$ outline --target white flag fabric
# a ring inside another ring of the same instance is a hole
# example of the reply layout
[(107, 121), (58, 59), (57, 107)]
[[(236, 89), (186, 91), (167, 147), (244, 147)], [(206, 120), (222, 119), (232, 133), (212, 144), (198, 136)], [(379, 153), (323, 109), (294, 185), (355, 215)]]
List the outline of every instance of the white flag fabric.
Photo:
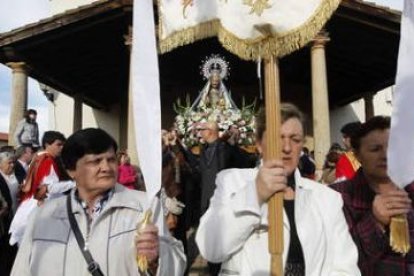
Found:
[(137, 151), (141, 169), (144, 177), (148, 199), (150, 205), (161, 186), (161, 112), (159, 74), (158, 66), (153, 5), (153, 0), (135, 0), (133, 7), (133, 25), (131, 73), (133, 105), (133, 114)]
[(398, 186), (402, 188), (414, 181), (414, 1), (410, 0), (405, 0), (401, 24), (401, 31), (396, 82), (396, 87), (393, 98), (393, 108), (388, 153), (388, 173), (391, 178)]
[[(341, 0), (202, 0), (159, 0), (159, 26), (160, 48), (162, 52), (167, 52), (179, 46), (185, 45), (206, 37), (218, 36), (223, 46), (241, 58), (249, 60), (256, 60), (260, 57), (269, 57), (270, 55), (281, 56), (288, 54), (307, 44), (320, 30), (338, 6)], [(268, 25), (267, 33), (260, 32), (257, 27)]]

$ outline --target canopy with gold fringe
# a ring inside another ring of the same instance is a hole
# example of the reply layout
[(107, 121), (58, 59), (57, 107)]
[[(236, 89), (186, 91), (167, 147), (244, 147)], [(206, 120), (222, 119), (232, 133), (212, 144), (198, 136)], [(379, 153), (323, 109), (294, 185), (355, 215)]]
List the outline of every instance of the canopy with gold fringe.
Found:
[[(201, 39), (217, 36), (224, 47), (241, 58), (247, 60), (255, 60), (259, 58), (268, 58), (272, 56), (280, 57), (288, 54), (306, 45), (320, 30), (339, 4), (341, 0), (207, 0), (158, 0), (159, 14), (159, 35), (160, 41), (159, 45), (161, 53), (171, 51), (177, 47), (189, 44)], [(270, 24), (271, 34), (265, 36), (255, 27)]]

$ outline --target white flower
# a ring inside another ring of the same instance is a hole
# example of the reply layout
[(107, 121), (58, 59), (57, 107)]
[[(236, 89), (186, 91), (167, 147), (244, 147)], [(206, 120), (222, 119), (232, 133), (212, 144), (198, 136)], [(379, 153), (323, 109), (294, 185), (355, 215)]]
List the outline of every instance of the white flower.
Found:
[(230, 115), (230, 119), (234, 122), (238, 121), (241, 117), (241, 114), (239, 112), (235, 112)]
[(199, 115), (201, 114), (196, 114), (192, 116), (192, 120), (195, 121), (199, 121), (203, 118)]
[(204, 123), (208, 121), (212, 121), (216, 122), (221, 130), (219, 134), (220, 138), (231, 125), (236, 125), (239, 127), (240, 135), (239, 144), (252, 144), (254, 140), (252, 137), (255, 127), (254, 114), (254, 110), (249, 108), (244, 108), (243, 110), (233, 109), (222, 110), (220, 109), (215, 109), (204, 107), (192, 110), (189, 105), (186, 109), (180, 111), (175, 120), (178, 132), (184, 136), (183, 141), (187, 146), (191, 147), (205, 143), (205, 141), (201, 138), (201, 134), (197, 129), (201, 123)]
[(177, 123), (181, 123), (184, 122), (184, 117), (182, 115), (178, 115), (177, 117), (176, 115), (176, 121)]

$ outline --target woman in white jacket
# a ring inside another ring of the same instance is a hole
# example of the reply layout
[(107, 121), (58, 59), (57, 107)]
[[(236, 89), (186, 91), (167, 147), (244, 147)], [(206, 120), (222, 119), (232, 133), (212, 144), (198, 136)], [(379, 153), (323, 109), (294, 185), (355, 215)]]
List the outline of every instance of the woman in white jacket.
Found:
[[(268, 252), (267, 211), (267, 201), (275, 192), (284, 191), (284, 255), (284, 274), (293, 276), (306, 275), (322, 276), (327, 275), (360, 275), (357, 265), (357, 250), (350, 235), (342, 210), (343, 203), (340, 195), (325, 186), (300, 176), (297, 168), (304, 141), (303, 114), (292, 104), (282, 104), (282, 117), (281, 135), (282, 143), (282, 160), (267, 160), (257, 169), (232, 169), (219, 172), (216, 181), (216, 189), (208, 210), (201, 219), (196, 238), (201, 254), (210, 262), (222, 263), (220, 275), (270, 275), (270, 256)], [(257, 147), (261, 153), (266, 146), (266, 142), (264, 112), (257, 120)]]

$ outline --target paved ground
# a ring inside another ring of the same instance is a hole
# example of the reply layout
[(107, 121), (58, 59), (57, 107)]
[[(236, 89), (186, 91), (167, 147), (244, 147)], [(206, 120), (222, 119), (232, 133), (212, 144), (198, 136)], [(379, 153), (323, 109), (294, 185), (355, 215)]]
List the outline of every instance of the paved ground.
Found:
[(195, 234), (195, 231), (192, 227), (187, 233), (187, 240), (188, 238), (187, 244), (188, 248), (187, 259), (188, 264), (192, 264), (188, 275), (191, 276), (207, 276), (209, 275), (207, 267), (207, 261), (202, 258), (199, 254), (197, 247), (196, 247), (194, 238)]
[(191, 276), (205, 276), (209, 275), (207, 268), (207, 262), (200, 256), (198, 256), (195, 260), (192, 266), (188, 275)]

